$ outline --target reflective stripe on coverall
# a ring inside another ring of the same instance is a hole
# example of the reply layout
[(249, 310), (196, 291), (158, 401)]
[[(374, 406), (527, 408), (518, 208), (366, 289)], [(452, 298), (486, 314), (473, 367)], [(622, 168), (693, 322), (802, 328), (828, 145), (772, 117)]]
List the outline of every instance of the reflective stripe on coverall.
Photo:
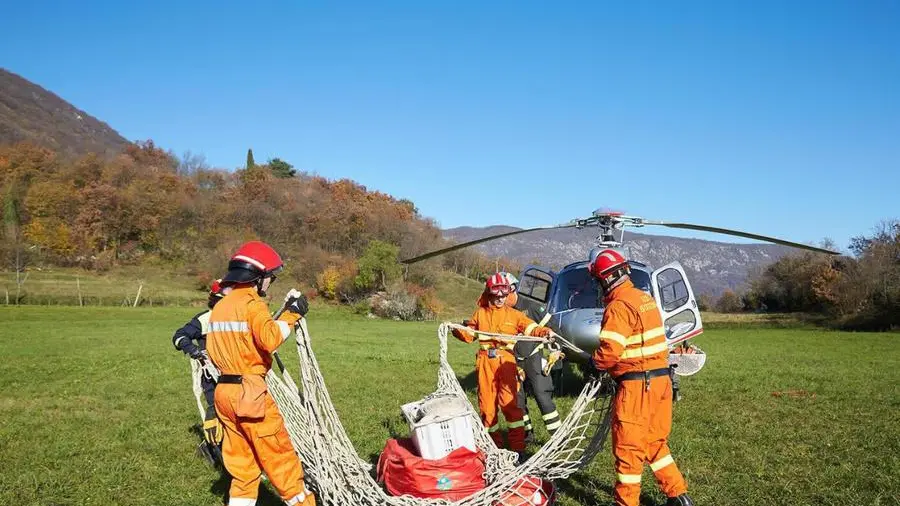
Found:
[(215, 391), (215, 406), (225, 429), (222, 453), (225, 466), (232, 477), (229, 502), (231, 506), (252, 506), (256, 502), (262, 470), (266, 473), (270, 481), (288, 505), (315, 506), (315, 499), (305, 485), (302, 465), (291, 443), (282, 418), (266, 387), (264, 376), (271, 367), (271, 353), (289, 337), (291, 327), (300, 317), (287, 311), (277, 320), (273, 320), (266, 304), (258, 295), (255, 288), (235, 288), (216, 305), (210, 317), (210, 331), (207, 337), (207, 348), (210, 358), (223, 375), (241, 375), (242, 383), (236, 384), (220, 382)]
[[(527, 405), (527, 399), (529, 391), (535, 399), (541, 413), (546, 430), (552, 435), (561, 425), (561, 419), (552, 396), (554, 388), (552, 377), (543, 375), (543, 352), (544, 344), (535, 342), (521, 341), (514, 345), (514, 352), (517, 362), (517, 367), (523, 369), (525, 376), (525, 380), (520, 382), (517, 397), (517, 404), (522, 411), (526, 434), (533, 432), (533, 427)], [(506, 305), (514, 309), (518, 299), (518, 292), (513, 292), (507, 297)], [(549, 319), (549, 312), (547, 317), (537, 325), (544, 325)], [(533, 317), (533, 313), (526, 313), (526, 316)]]
[[(454, 335), (465, 342), (470, 343), (477, 339), (481, 348), (476, 357), (476, 372), (478, 383), (478, 399), (482, 422), (499, 448), (502, 447), (502, 437), (499, 431), (498, 406), (503, 413), (508, 426), (509, 447), (513, 451), (523, 451), (525, 447), (525, 438), (523, 414), (517, 403), (518, 381), (516, 361), (512, 351), (514, 344), (498, 340), (475, 332), (455, 331)], [(520, 311), (507, 306), (495, 307), (487, 303), (485, 297), (480, 297), (479, 306), (470, 321), (470, 326), (477, 331), (514, 335), (519, 334), (529, 335), (538, 328), (537, 324)], [(489, 354), (497, 354), (493, 359)]]
[[(612, 440), (616, 466), (615, 500), (618, 506), (637, 506), (639, 502), (641, 477), (644, 463), (648, 463), (661, 489), (667, 497), (674, 497), (687, 492), (687, 486), (670, 453), (667, 441), (671, 428), (672, 415), (671, 382), (669, 374), (650, 379), (649, 383), (642, 379), (618, 381), (612, 416)], [(651, 296), (636, 288), (631, 281), (627, 279), (605, 298), (606, 304), (600, 336), (600, 345), (592, 356), (598, 369), (607, 369), (614, 379), (628, 372), (648, 371), (668, 367), (668, 352), (663, 324), (656, 303)]]
[(534, 430), (527, 408), (527, 400), (528, 394), (533, 396), (541, 412), (543, 422), (547, 431), (552, 435), (561, 425), (560, 416), (552, 396), (554, 388), (552, 377), (543, 375), (543, 344), (535, 342), (521, 341), (515, 344), (514, 352), (518, 366), (524, 371), (525, 380), (520, 382), (520, 386), (517, 398), (517, 404), (523, 411), (526, 433)]

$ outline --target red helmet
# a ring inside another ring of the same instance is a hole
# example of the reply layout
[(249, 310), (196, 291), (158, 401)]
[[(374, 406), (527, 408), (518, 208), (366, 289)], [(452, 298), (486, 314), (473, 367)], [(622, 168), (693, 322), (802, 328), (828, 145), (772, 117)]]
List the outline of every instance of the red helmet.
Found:
[(222, 292), (222, 279), (215, 279), (211, 285), (208, 298), (208, 306), (210, 309), (214, 307), (218, 301), (224, 297), (224, 295)]
[(595, 277), (600, 277), (609, 270), (626, 264), (626, 259), (620, 252), (613, 249), (602, 249), (596, 248), (591, 251), (588, 269), (591, 274)]
[(487, 279), (485, 286), (485, 292), (497, 296), (505, 296), (509, 294), (511, 290), (511, 287), (507, 278), (503, 273), (495, 273)]
[(282, 259), (272, 247), (262, 241), (250, 241), (241, 246), (232, 257), (228, 265), (228, 272), (222, 279), (222, 283), (249, 283), (267, 277), (273, 276), (283, 269)]
[(604, 291), (608, 291), (612, 287), (618, 284), (620, 280), (630, 273), (630, 267), (622, 253), (614, 249), (607, 248), (605, 249), (595, 248), (591, 250), (588, 268), (590, 274), (599, 280), (600, 284)]

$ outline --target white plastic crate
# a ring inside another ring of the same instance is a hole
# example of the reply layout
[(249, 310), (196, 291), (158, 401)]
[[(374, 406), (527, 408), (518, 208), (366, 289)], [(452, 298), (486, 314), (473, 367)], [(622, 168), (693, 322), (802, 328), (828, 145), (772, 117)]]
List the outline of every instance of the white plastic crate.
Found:
[(468, 408), (465, 401), (453, 396), (441, 396), (435, 398), (406, 404), (400, 407), (409, 424), (412, 440), (422, 458), (432, 460), (441, 459), (453, 451), (461, 447), (465, 447), (473, 451), (477, 451), (473, 429)]

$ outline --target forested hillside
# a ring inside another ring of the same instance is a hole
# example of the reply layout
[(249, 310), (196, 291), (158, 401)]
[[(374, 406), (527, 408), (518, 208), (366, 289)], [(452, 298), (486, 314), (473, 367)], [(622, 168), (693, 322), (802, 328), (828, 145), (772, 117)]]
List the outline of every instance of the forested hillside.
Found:
[(231, 171), (188, 166), (149, 141), (127, 145), (121, 154), (107, 159), (93, 154), (73, 158), (26, 142), (0, 147), (0, 187), (3, 197), (2, 253), (6, 269), (17, 270), (43, 265), (76, 266), (102, 271), (118, 265), (141, 264), (180, 271), (195, 278), (199, 289), (221, 274), (231, 253), (243, 242), (254, 238), (270, 242), (282, 253), (287, 263), (286, 274), (299, 283), (316, 288), (315, 294), (345, 302), (358, 302), (378, 291), (396, 295), (383, 303), (389, 305), (402, 298), (411, 318), (431, 313), (441, 305), (431, 290), (444, 268), (478, 278), (495, 266), (473, 252), (462, 252), (414, 265), (405, 273), (396, 261), (446, 244), (434, 222), (421, 216), (412, 202), (370, 190), (350, 180), (331, 180), (297, 171), (287, 163), (277, 159)]

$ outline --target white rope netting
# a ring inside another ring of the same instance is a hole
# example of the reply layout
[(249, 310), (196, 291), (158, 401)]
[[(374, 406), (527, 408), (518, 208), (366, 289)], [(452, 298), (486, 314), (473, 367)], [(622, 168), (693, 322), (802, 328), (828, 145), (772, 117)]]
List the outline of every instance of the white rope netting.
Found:
[[(497, 447), (485, 429), (475, 409), (471, 404), (447, 359), (447, 334), (454, 324), (444, 323), (438, 329), (440, 352), (437, 389), (425, 399), (450, 395), (464, 400), (469, 409), (477, 446), (486, 456), (484, 476), (487, 486), (469, 497), (456, 501), (388, 495), (372, 474), (372, 465), (358, 456), (334, 408), (314, 353), (305, 319), (301, 319), (296, 331), (296, 341), (299, 358), (299, 386), (286, 370), (280, 375), (273, 370), (269, 371), (266, 381), (284, 419), (292, 442), (303, 462), (307, 485), (315, 491), (318, 504), (327, 505), (380, 505), (403, 506), (431, 505), (492, 506), (501, 501), (505, 504), (530, 504), (534, 493), (534, 477), (549, 480), (566, 478), (589, 462), (602, 448), (609, 430), (611, 394), (614, 390), (607, 376), (587, 381), (561, 426), (539, 451), (521, 465), (517, 465), (517, 454)], [(522, 336), (507, 336), (512, 339)]]
[(704, 367), (707, 357), (706, 353), (697, 346), (692, 344), (689, 346), (680, 346), (670, 351), (669, 358), (669, 364), (674, 367), (675, 374), (679, 376), (690, 376), (696, 374)]

